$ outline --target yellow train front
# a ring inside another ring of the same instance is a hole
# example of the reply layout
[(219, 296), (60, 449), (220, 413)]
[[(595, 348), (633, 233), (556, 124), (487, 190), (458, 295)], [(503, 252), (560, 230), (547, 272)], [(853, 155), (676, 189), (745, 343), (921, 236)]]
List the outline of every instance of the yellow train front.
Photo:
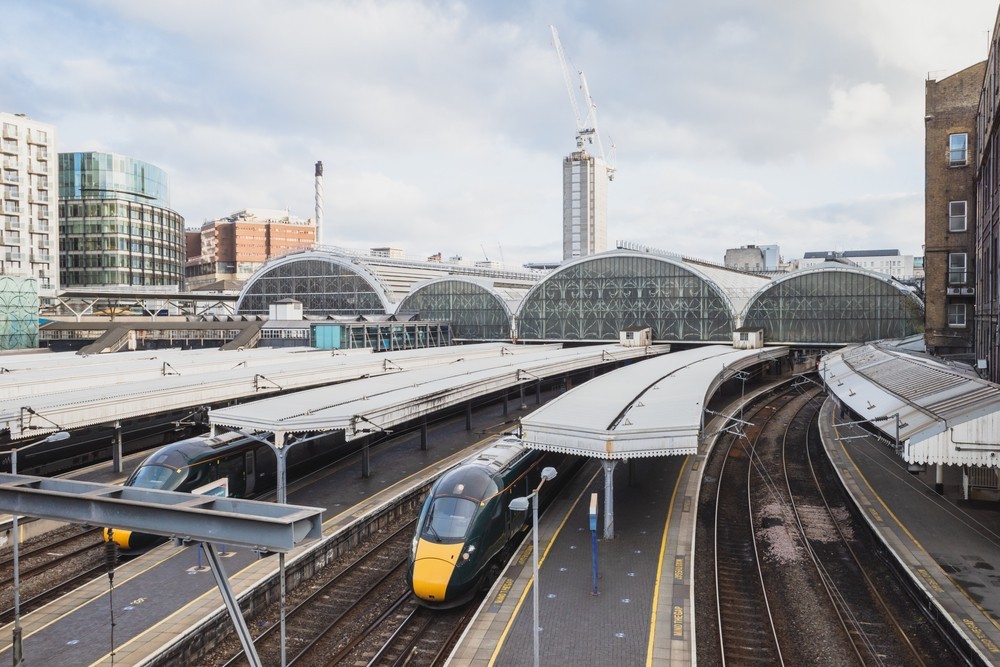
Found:
[(510, 511), (509, 503), (512, 498), (527, 495), (538, 482), (541, 461), (546, 455), (529, 450), (516, 438), (509, 436), (499, 440), (472, 459), (447, 472), (434, 484), (421, 512), (413, 541), (408, 574), (412, 590), (423, 606), (445, 608), (463, 604), (494, 580), (512, 552), (514, 535), (528, 527), (531, 513)]

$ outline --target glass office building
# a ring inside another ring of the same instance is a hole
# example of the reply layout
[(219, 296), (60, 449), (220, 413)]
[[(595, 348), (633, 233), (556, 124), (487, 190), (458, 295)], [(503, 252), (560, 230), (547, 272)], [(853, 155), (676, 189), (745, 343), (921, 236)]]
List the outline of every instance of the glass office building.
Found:
[(151, 164), (122, 155), (92, 152), (59, 153), (60, 284), (64, 287), (155, 286), (182, 288), (186, 256), (184, 218), (169, 208), (169, 181), (166, 172)]

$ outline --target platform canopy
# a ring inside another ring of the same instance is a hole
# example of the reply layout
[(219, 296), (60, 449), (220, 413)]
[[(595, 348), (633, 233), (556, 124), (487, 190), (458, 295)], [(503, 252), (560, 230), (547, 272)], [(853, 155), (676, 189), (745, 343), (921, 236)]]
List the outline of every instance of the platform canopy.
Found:
[(877, 343), (844, 348), (822, 358), (820, 372), (831, 394), (899, 446), (901, 456), (907, 463), (1000, 466), (1000, 387), (977, 377), (971, 369), (920, 353), (910, 352), (896, 346)]
[(523, 438), (532, 448), (610, 460), (615, 460), (696, 453), (705, 422), (704, 411), (707, 402), (722, 383), (733, 377), (741, 370), (766, 361), (788, 357), (788, 347), (774, 347), (752, 350), (735, 350), (731, 346), (713, 345), (669, 354), (635, 363), (598, 377), (555, 399), (521, 420)]

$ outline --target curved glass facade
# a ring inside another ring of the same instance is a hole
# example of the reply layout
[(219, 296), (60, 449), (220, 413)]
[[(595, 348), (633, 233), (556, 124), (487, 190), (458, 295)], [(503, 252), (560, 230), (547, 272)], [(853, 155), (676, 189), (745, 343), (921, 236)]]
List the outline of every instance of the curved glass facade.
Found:
[(748, 304), (742, 323), (743, 327), (762, 327), (766, 344), (808, 344), (839, 345), (910, 336), (923, 330), (923, 306), (920, 300), (903, 287), (874, 274), (839, 268), (826, 270), (807, 270), (776, 281), (757, 294)]
[(281, 261), (258, 272), (244, 287), (236, 306), (238, 314), (268, 314), (270, 304), (286, 298), (293, 298), (303, 303), (303, 313), (307, 315), (353, 315), (386, 314), (386, 306), (382, 296), (365, 277), (353, 268), (327, 259), (297, 258), (290, 261)]
[(37, 281), (33, 278), (17, 278), (6, 276), (0, 276), (0, 350), (9, 350), (37, 348), (39, 343), (39, 299)]
[(186, 250), (183, 217), (169, 209), (169, 185), (166, 173), (153, 165), (120, 155), (101, 153), (63, 153), (59, 155), (60, 282), (62, 286), (164, 286), (183, 287)]
[(499, 296), (483, 285), (463, 280), (440, 280), (418, 287), (400, 302), (397, 312), (416, 312), (423, 321), (447, 321), (451, 323), (452, 339), (489, 340), (510, 340), (511, 326), (510, 314)]
[(565, 266), (550, 274), (530, 291), (517, 313), (517, 335), (522, 340), (585, 340), (618, 341), (621, 330), (650, 326), (654, 340), (663, 342), (680, 341), (730, 342), (734, 319), (726, 300), (718, 287), (673, 260), (652, 255), (617, 254), (608, 256), (597, 255)]

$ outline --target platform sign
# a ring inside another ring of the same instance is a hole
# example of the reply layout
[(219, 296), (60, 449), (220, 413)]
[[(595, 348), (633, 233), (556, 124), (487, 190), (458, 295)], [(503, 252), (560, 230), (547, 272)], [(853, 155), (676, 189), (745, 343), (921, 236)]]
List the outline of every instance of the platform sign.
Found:
[(224, 477), (192, 490), (191, 493), (195, 495), (203, 495), (223, 497), (228, 497), (228, 477)]
[(593, 586), (592, 595), (598, 595), (598, 590), (597, 586), (598, 572), (597, 547), (597, 526), (598, 504), (598, 494), (595, 492), (591, 494), (589, 510), (589, 522), (592, 538), (592, 552)]

